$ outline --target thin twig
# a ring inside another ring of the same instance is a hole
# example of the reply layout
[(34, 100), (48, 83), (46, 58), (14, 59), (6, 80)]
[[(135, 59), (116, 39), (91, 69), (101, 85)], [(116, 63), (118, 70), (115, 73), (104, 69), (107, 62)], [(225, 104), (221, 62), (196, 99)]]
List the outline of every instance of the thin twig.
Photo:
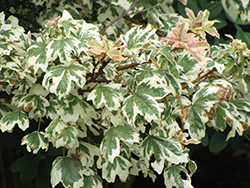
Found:
[(103, 132), (97, 128), (97, 127), (92, 124), (92, 126), (91, 127), (95, 129), (99, 134), (103, 136)]
[(132, 63), (132, 64), (121, 66), (116, 68), (117, 72), (118, 71), (131, 68), (141, 64), (142, 63)]
[[(211, 70), (202, 76), (197, 78), (190, 83), (194, 83), (193, 84), (199, 81), (210, 74), (216, 70), (217, 69), (213, 69)], [(182, 86), (182, 89), (186, 88), (187, 86), (188, 88), (188, 84), (184, 84), (186, 85)]]
[(127, 16), (131, 16), (130, 15), (142, 13), (152, 9), (156, 8), (160, 6), (159, 4), (156, 5), (152, 7), (148, 7), (150, 8), (145, 9), (135, 12), (134, 12), (127, 14)]
[(110, 128), (112, 127), (110, 123), (107, 119), (106, 117), (105, 119), (107, 122)]
[(102, 125), (98, 122), (99, 121), (92, 118), (92, 121), (99, 126), (104, 129), (107, 130), (108, 128)]
[(116, 71), (117, 74), (125, 83), (133, 94), (136, 94), (134, 92), (124, 78)]
[(136, 0), (130, 8), (122, 13), (122, 14), (111, 22), (106, 26), (103, 27), (99, 33), (102, 34), (112, 25), (120, 19), (124, 17), (131, 16), (129, 15), (137, 14), (147, 11), (151, 9), (153, 9), (157, 7), (159, 7), (159, 5), (158, 4), (152, 7), (149, 7), (149, 8), (134, 12), (128, 13), (131, 9), (132, 10), (140, 1), (141, 0)]
[(106, 31), (108, 27), (109, 27), (117, 21), (122, 18), (126, 16), (127, 16), (128, 12), (136, 6), (140, 1), (141, 0), (136, 0), (132, 6), (126, 11), (125, 11), (118, 17), (111, 22), (106, 26), (103, 27), (99, 33), (102, 34)]
[(184, 106), (188, 106), (190, 105), (186, 105), (178, 102), (168, 100), (169, 103), (173, 103), (178, 104)]
[(40, 118), (39, 121), (37, 132), (41, 131), (40, 130), (41, 124), (41, 119), (43, 118)]
[(0, 85), (8, 85), (8, 82), (0, 81)]
[[(193, 84), (199, 81), (210, 74), (216, 70), (215, 68), (211, 70), (202, 76), (201, 77), (199, 76), (194, 80), (190, 83), (194, 83)], [(186, 84), (182, 86), (182, 89), (186, 88), (187, 86), (188, 88), (188, 84)], [(170, 93), (166, 95), (166, 97), (172, 95), (172, 93)]]

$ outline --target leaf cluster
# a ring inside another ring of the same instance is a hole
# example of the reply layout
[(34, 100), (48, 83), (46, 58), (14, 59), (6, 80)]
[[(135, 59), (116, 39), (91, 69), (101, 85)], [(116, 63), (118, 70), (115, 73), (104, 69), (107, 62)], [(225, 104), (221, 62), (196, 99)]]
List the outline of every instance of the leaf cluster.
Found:
[[(124, 183), (130, 175), (139, 175), (140, 171), (145, 177), (150, 176), (154, 182), (158, 174), (163, 174), (166, 187), (192, 187), (191, 178), (196, 169), (196, 163), (189, 158), (188, 144), (199, 144), (201, 139), (205, 137), (207, 125), (222, 133), (228, 127), (230, 132), (225, 136), (227, 140), (237, 135), (243, 135), (249, 124), (250, 100), (248, 95), (250, 88), (249, 56), (250, 52), (245, 43), (228, 35), (232, 43), (210, 47), (206, 40), (206, 34), (219, 37), (218, 31), (212, 26), (216, 21), (208, 21), (209, 11), (199, 11), (196, 17), (190, 8), (185, 10), (189, 18), (174, 17), (178, 18), (174, 25), (170, 24), (162, 25), (161, 29), (165, 28), (167, 35), (163, 37), (157, 33), (155, 26), (149, 24), (145, 26), (135, 26), (119, 37), (109, 38), (100, 34), (97, 26), (80, 19), (76, 19), (70, 9), (63, 11), (62, 15), (48, 21), (41, 32), (36, 34), (30, 32), (26, 33), (22, 27), (18, 25), (18, 19), (12, 16), (6, 19), (4, 12), (0, 13), (0, 32), (2, 37), (0, 45), (1, 62), (0, 69), (0, 92), (8, 97), (0, 99), (0, 128), (2, 132), (12, 132), (16, 125), (23, 131), (30, 129), (31, 121), (35, 121), (37, 128), (23, 137), (21, 144), (26, 146), (28, 152), (38, 155), (41, 150), (50, 151), (50, 147), (63, 148), (63, 152), (57, 155), (52, 164), (51, 175), (51, 184), (54, 188), (60, 183), (65, 187), (102, 187), (102, 178), (110, 183), (115, 181), (117, 176)], [(131, 10), (136, 11), (139, 5), (135, 3)], [(132, 3), (128, 1), (124, 6), (130, 7)], [(86, 4), (91, 8), (91, 1)], [(181, 175), (184, 171), (186, 178)]]

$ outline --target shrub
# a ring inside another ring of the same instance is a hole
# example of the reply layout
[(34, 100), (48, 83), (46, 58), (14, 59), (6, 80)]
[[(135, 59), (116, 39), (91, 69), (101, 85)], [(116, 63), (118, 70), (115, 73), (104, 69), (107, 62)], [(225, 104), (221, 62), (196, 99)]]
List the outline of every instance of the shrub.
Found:
[[(62, 15), (47, 22), (40, 33), (26, 33), (18, 23), (18, 19), (12, 16), (5, 20), (5, 13), (0, 14), (0, 32), (2, 36), (0, 47), (1, 59), (0, 85), (1, 91), (0, 128), (2, 132), (12, 132), (15, 126), (28, 133), (21, 139), (21, 145), (26, 145), (27, 151), (35, 155), (27, 155), (14, 164), (13, 170), (25, 172), (32, 168), (32, 173), (27, 180), (31, 180), (37, 176), (40, 161), (45, 160), (50, 151), (57, 157), (52, 162), (51, 177), (52, 188), (60, 183), (65, 187), (102, 187), (102, 180), (113, 183), (117, 176), (124, 183), (130, 175), (138, 175), (141, 171), (145, 177), (150, 176), (154, 182), (158, 174), (163, 174), (166, 187), (191, 187), (191, 177), (197, 168), (195, 162), (190, 159), (187, 144), (199, 144), (206, 133), (206, 125), (222, 132), (228, 127), (231, 129), (226, 138), (228, 140), (237, 134), (241, 135), (248, 129), (250, 105), (249, 96), (250, 85), (249, 56), (250, 52), (245, 43), (228, 35), (231, 40), (231, 44), (221, 44), (217, 46), (210, 46), (206, 40), (206, 34), (219, 38), (219, 34), (213, 24), (217, 21), (209, 21), (209, 11), (200, 11), (196, 17), (191, 9), (186, 8), (187, 19), (171, 14), (175, 24), (164, 20), (159, 32), (166, 32), (162, 37), (154, 25), (138, 26), (131, 27), (125, 34), (119, 34), (118, 29), (107, 36), (100, 34), (100, 29), (95, 25), (71, 15), (68, 10), (64, 10)], [(181, 174), (185, 173), (185, 179)]]

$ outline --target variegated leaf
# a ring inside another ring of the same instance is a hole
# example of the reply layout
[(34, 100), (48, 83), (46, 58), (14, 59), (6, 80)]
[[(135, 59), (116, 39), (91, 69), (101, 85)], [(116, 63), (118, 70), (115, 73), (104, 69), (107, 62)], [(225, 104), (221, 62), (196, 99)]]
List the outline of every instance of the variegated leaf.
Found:
[(11, 112), (11, 108), (9, 106), (7, 102), (6, 102), (2, 99), (0, 99), (0, 118), (1, 120), (3, 116), (4, 118), (5, 114), (6, 116), (8, 112)]
[(142, 29), (141, 26), (134, 27), (129, 30), (126, 34), (121, 36), (121, 37), (123, 41), (127, 46), (125, 52), (132, 53), (128, 55), (136, 54), (139, 50), (139, 49), (143, 47), (143, 44), (147, 42), (151, 39), (157, 38), (156, 34), (155, 36), (156, 29), (153, 29), (151, 25), (148, 25), (146, 28)]
[(67, 100), (67, 105), (64, 105), (62, 102), (62, 105), (58, 105), (57, 108), (56, 112), (61, 118), (64, 122), (76, 122), (80, 117), (82, 120), (83, 123), (89, 125), (90, 127), (93, 122), (92, 123), (92, 118), (97, 118), (97, 114), (93, 107), (89, 105), (86, 101), (82, 99), (82, 97), (76, 94), (70, 94), (63, 98), (61, 98)]
[(29, 152), (33, 152), (33, 154), (37, 154), (40, 149), (44, 149), (46, 152), (48, 149), (49, 144), (48, 142), (44, 135), (44, 132), (41, 132), (35, 131), (31, 133), (28, 133), (30, 134), (24, 136), (22, 139), (21, 145), (25, 145), (26, 143), (26, 147)]
[[(155, 100), (163, 97), (167, 94), (167, 90), (166, 90), (162, 87), (153, 87), (147, 84), (143, 83), (138, 86), (136, 90), (133, 94), (128, 96), (124, 101), (123, 108), (122, 106), (122, 111), (124, 116), (127, 117), (127, 120), (130, 125), (133, 125), (136, 119), (137, 115), (141, 115), (142, 116), (149, 122), (153, 120), (157, 120), (165, 109)], [(156, 97), (153, 96), (156, 95)]]
[(71, 157), (58, 157), (53, 161), (52, 165), (51, 176), (51, 183), (53, 188), (58, 184), (61, 182), (63, 185), (65, 187), (70, 188), (68, 187), (80, 188), (84, 186), (83, 170), (84, 170), (79, 160)]
[(124, 182), (125, 182), (129, 174), (129, 168), (131, 167), (131, 163), (128, 160), (121, 156), (118, 156), (114, 158), (113, 162), (111, 162), (107, 160), (99, 158), (97, 162), (97, 167), (100, 169), (102, 169), (102, 178), (106, 180), (106, 181), (110, 183), (115, 181), (116, 175), (118, 175), (121, 181)]
[(109, 84), (105, 85), (100, 85), (96, 87), (95, 88), (88, 96), (87, 100), (92, 100), (93, 104), (97, 107), (95, 108), (100, 108), (104, 106), (108, 108), (110, 111), (115, 110), (117, 110), (120, 106), (120, 100), (121, 102), (123, 98), (121, 94), (120, 89), (121, 85), (119, 84)]
[(49, 62), (47, 55), (46, 56), (47, 52), (46, 45), (47, 45), (45, 39), (41, 38), (43, 37), (38, 37), (34, 43), (28, 48), (28, 55), (27, 59), (28, 67), (32, 67), (33, 71), (34, 69), (34, 74), (36, 73), (39, 68), (40, 68), (45, 72), (48, 66), (48, 62)]
[[(68, 66), (63, 66), (61, 65), (51, 68), (50, 71), (45, 74), (43, 81), (43, 85), (46, 89), (55, 94), (58, 95), (59, 99), (64, 96), (69, 94), (69, 93), (71, 89), (71, 82), (74, 81), (79, 87), (83, 87), (86, 81), (86, 71), (84, 67), (80, 65), (73, 65), (75, 64)], [(53, 81), (52, 82), (52, 83), (49, 82)]]
[(223, 92), (223, 88), (219, 87), (221, 86), (207, 84), (197, 92), (195, 94), (193, 97), (193, 103), (189, 111), (189, 115), (187, 117), (184, 127), (189, 130), (189, 133), (192, 138), (200, 139), (205, 136), (205, 131), (206, 127), (205, 124), (208, 120), (208, 118), (205, 114), (205, 113), (210, 111), (213, 106), (219, 100), (221, 92)]
[(45, 137), (57, 148), (61, 147), (61, 146), (65, 147), (69, 149), (75, 149), (79, 146), (79, 142), (78, 138), (80, 137), (84, 137), (85, 135), (80, 129), (75, 126), (68, 124), (64, 123), (61, 119), (54, 119), (45, 130)]
[(99, 175), (95, 174), (96, 175), (85, 176), (84, 174), (84, 187), (91, 188), (103, 188), (102, 181), (101, 177)]
[(138, 176), (140, 171), (142, 171), (144, 179), (145, 178), (148, 176), (152, 179), (152, 180), (154, 183), (157, 177), (153, 171), (149, 168), (148, 167), (147, 162), (144, 161), (146, 160), (140, 159), (141, 160), (136, 160), (132, 158), (131, 159), (132, 168), (131, 166), (130, 170), (130, 174), (136, 176)]
[(113, 127), (106, 131), (101, 143), (100, 148), (102, 158), (103, 158), (112, 163), (115, 158), (115, 157), (119, 156), (120, 152), (120, 141), (126, 142), (131, 144), (135, 142), (139, 142), (139, 134), (135, 132), (133, 128), (131, 127), (118, 125), (117, 127)]
[(181, 162), (188, 162), (188, 154), (183, 152), (183, 150), (180, 144), (180, 143), (174, 141), (168, 140), (168, 139), (156, 136), (149, 136), (142, 142), (141, 147), (141, 156), (144, 157), (145, 161), (148, 163), (152, 155), (154, 155), (155, 159), (155, 160), (151, 165), (155, 171), (160, 175), (164, 167), (165, 161), (167, 160), (168, 162), (177, 164)]
[[(164, 172), (163, 177), (164, 175), (164, 183), (166, 187), (166, 188), (170, 188), (174, 187), (179, 188), (193, 188), (193, 186), (191, 184), (191, 180), (187, 171), (183, 166), (179, 164), (179, 165), (170, 166), (165, 169)], [(188, 178), (184, 179), (183, 179), (181, 175), (181, 172), (184, 172), (186, 177)]]
[(9, 113), (0, 120), (0, 128), (2, 132), (9, 131), (7, 132), (11, 132), (15, 125), (17, 124), (19, 128), (23, 130), (24, 132), (29, 126), (29, 120), (26, 113), (25, 113), (21, 111), (14, 111)]
[(72, 58), (71, 57), (73, 52), (77, 51), (77, 47), (80, 43), (80, 42), (77, 38), (71, 37), (65, 37), (67, 38), (57, 39), (53, 39), (47, 46), (47, 50), (48, 48), (46, 55), (48, 60), (46, 61), (54, 61), (58, 56), (59, 58), (61, 63), (68, 65), (72, 62)]
[(26, 96), (22, 97), (18, 105), (20, 107), (22, 106), (25, 112), (29, 113), (29, 117), (34, 118), (35, 116), (40, 118), (41, 117), (45, 116), (46, 112), (47, 114), (46, 107), (50, 106), (49, 105), (49, 103), (46, 98), (40, 95), (32, 94), (28, 95), (24, 95)]
[(68, 154), (81, 161), (82, 165), (88, 168), (93, 166), (94, 162), (94, 156), (98, 156), (100, 155), (100, 151), (99, 148), (86, 142), (82, 142), (81, 140), (79, 147), (74, 150), (70, 149), (68, 152)]

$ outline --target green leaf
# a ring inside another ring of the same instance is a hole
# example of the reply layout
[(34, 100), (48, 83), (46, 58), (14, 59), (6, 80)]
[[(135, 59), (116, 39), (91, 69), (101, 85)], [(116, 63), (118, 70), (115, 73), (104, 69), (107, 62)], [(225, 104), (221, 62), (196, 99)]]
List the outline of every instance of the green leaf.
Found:
[(92, 100), (93, 104), (97, 107), (95, 108), (100, 108), (104, 106), (105, 105), (110, 111), (114, 110), (118, 110), (118, 109), (120, 106), (120, 101), (124, 100), (123, 99), (120, 90), (121, 85), (119, 84), (109, 84), (105, 85), (100, 85), (96, 87), (95, 88), (88, 96), (87, 100)]
[(46, 152), (48, 149), (49, 144), (48, 142), (44, 135), (44, 132), (41, 132), (35, 131), (33, 132), (28, 134), (23, 137), (22, 140), (21, 145), (25, 145), (26, 143), (26, 147), (29, 152), (33, 151), (33, 154), (37, 154), (37, 153), (40, 149), (44, 149)]
[(11, 108), (8, 106), (4, 100), (0, 100), (0, 118), (1, 120), (3, 116), (4, 118), (5, 114), (6, 116), (8, 112), (11, 112)]
[(220, 13), (222, 12), (223, 8), (221, 2), (209, 2), (205, 5), (204, 9), (207, 9), (210, 13), (210, 17), (208, 18), (212, 19), (217, 18)]
[(105, 134), (100, 146), (101, 156), (108, 161), (110, 161), (112, 164), (115, 157), (119, 156), (120, 152), (120, 141), (126, 142), (131, 144), (135, 142), (139, 142), (139, 137), (138, 133), (136, 133), (132, 127), (118, 125), (117, 127), (113, 127), (108, 130)]
[(80, 161), (74, 158), (68, 157), (57, 157), (53, 162), (52, 166), (51, 175), (51, 183), (53, 188), (59, 183), (61, 182), (62, 183), (64, 187), (69, 187), (80, 188), (84, 186), (83, 172), (83, 168)]
[(197, 168), (197, 166), (195, 162), (191, 160), (188, 162), (188, 168), (190, 171), (190, 177), (196, 172)]
[[(166, 188), (170, 188), (174, 187), (179, 188), (193, 188), (193, 186), (191, 184), (191, 180), (186, 169), (181, 165), (173, 165), (175, 166), (170, 166), (165, 169), (164, 172), (163, 177), (164, 175), (164, 183), (166, 187)], [(187, 178), (185, 179), (184, 180), (181, 176), (181, 172), (184, 172)]]
[(214, 153), (217, 153), (221, 151), (227, 146), (229, 142), (227, 141), (226, 140), (228, 132), (227, 131), (221, 132), (217, 131), (216, 133), (215, 131), (215, 135), (214, 133), (210, 140), (209, 146), (209, 150)]
[(29, 182), (34, 179), (37, 175), (39, 168), (39, 164), (40, 160), (35, 156), (30, 154), (27, 155), (20, 158), (16, 161), (14, 163), (11, 167), (11, 171), (14, 172), (20, 172), (20, 173), (19, 177), (21, 181), (25, 182)]
[(106, 181), (110, 183), (115, 181), (116, 175), (118, 175), (121, 181), (124, 182), (125, 182), (129, 174), (129, 168), (131, 167), (131, 163), (128, 160), (121, 156), (118, 156), (114, 158), (113, 162), (111, 162), (107, 160), (99, 158), (97, 162), (97, 167), (100, 169), (102, 169), (102, 176)]
[(23, 130), (24, 132), (29, 126), (29, 120), (26, 113), (25, 113), (21, 111), (14, 111), (9, 113), (0, 120), (0, 129), (4, 132), (6, 131), (11, 132), (15, 125), (17, 124), (19, 128)]
[(155, 171), (160, 175), (164, 167), (165, 161), (167, 160), (168, 162), (177, 164), (181, 162), (188, 162), (188, 157), (187, 153), (184, 153), (181, 146), (179, 142), (171, 141), (161, 137), (155, 136), (149, 136), (142, 142), (141, 147), (141, 156), (149, 163), (151, 156), (154, 155), (155, 159), (155, 160), (151, 165)]
[(91, 188), (103, 188), (102, 184), (102, 180), (96, 173), (95, 175), (87, 176), (84, 175), (84, 187)]
[(246, 43), (249, 49), (250, 47), (250, 41), (249, 36), (250, 38), (250, 33), (248, 32), (244, 32), (239, 25), (235, 24), (235, 26), (237, 30), (236, 37), (238, 39), (242, 39), (245, 43), (246, 41)]
[[(56, 94), (57, 96), (58, 94), (59, 99), (64, 96), (69, 94), (71, 87), (71, 82), (74, 81), (78, 86), (82, 88), (85, 84), (86, 80), (86, 71), (84, 67), (80, 65), (73, 65), (75, 64), (68, 66), (62, 66), (62, 65), (51, 68), (50, 71), (45, 74), (44, 78), (42, 83), (45, 88), (51, 92)], [(52, 83), (49, 82), (52, 81)]]

